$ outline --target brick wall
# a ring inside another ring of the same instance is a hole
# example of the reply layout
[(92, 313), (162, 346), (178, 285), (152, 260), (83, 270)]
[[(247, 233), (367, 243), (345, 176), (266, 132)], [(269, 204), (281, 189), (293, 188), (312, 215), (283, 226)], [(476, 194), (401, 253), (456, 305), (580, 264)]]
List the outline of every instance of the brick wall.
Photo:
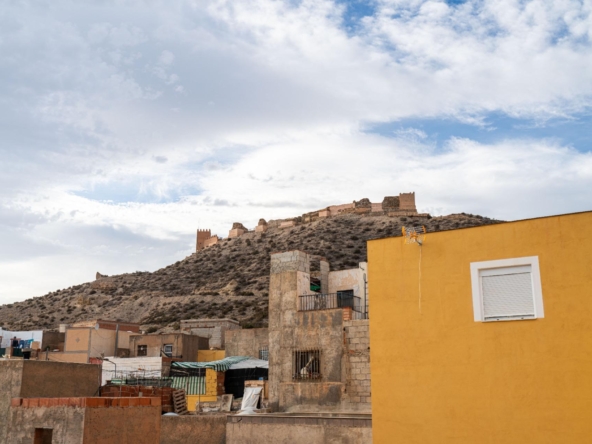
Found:
[(348, 403), (357, 404), (357, 409), (371, 411), (370, 360), (369, 320), (350, 320), (344, 322), (344, 342), (346, 357), (345, 368), (346, 366), (346, 385)]
[(101, 397), (112, 398), (135, 398), (139, 397), (144, 398), (159, 398), (163, 413), (174, 411), (173, 405), (172, 394), (173, 389), (170, 387), (150, 387), (146, 386), (118, 385), (107, 385), (101, 388)]

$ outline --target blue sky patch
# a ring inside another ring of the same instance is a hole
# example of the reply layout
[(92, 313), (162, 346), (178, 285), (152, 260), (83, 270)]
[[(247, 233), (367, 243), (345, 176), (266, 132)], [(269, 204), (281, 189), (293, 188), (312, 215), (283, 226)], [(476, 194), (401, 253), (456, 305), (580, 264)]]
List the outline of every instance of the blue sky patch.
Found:
[(567, 118), (550, 119), (542, 123), (527, 119), (514, 118), (501, 113), (492, 113), (484, 119), (485, 126), (480, 126), (463, 123), (453, 119), (434, 118), (430, 119), (403, 119), (399, 121), (378, 124), (368, 127), (365, 132), (377, 134), (388, 137), (397, 137), (411, 129), (423, 131), (427, 136), (429, 141), (440, 147), (448, 140), (453, 137), (470, 139), (483, 144), (492, 144), (509, 139), (554, 139), (581, 152), (592, 152), (592, 114), (584, 113)]
[(344, 26), (348, 33), (353, 33), (358, 29), (360, 22), (364, 17), (373, 16), (376, 11), (376, 5), (375, 1), (370, 0), (337, 0), (336, 3), (345, 6), (345, 11), (343, 16)]

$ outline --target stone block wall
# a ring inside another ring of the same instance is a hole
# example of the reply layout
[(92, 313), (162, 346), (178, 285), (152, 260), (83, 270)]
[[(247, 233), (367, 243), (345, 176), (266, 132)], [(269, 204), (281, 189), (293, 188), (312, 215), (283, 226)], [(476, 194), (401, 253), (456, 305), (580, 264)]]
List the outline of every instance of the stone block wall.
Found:
[(355, 410), (371, 412), (371, 389), (369, 324), (369, 320), (351, 320), (344, 322), (345, 366), (345, 371), (347, 402), (354, 405)]
[(204, 248), (207, 248), (212, 246), (218, 243), (220, 239), (219, 240), (218, 236), (212, 236), (204, 241)]
[(399, 196), (399, 209), (402, 211), (407, 211), (416, 212), (415, 196), (415, 192), (411, 192), (413, 193), (401, 193)]

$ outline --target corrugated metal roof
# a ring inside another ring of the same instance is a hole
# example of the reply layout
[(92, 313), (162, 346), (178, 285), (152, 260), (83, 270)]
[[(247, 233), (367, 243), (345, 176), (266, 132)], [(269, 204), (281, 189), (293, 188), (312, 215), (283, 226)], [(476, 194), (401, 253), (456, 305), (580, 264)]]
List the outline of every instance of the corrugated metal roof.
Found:
[(204, 362), (173, 362), (171, 365), (172, 368), (185, 368), (190, 369), (205, 368), (209, 368), (219, 372), (224, 372), (228, 370), (230, 366), (239, 362), (244, 361), (252, 358), (244, 356), (235, 356), (233, 357), (228, 357), (218, 361)]
[(205, 394), (206, 390), (205, 387), (205, 377), (201, 376), (188, 376), (183, 377), (172, 377), (173, 381), (171, 387), (178, 389), (186, 390), (186, 394), (191, 395)]
[(269, 369), (269, 362), (265, 360), (257, 359), (253, 358), (249, 358), (249, 359), (233, 364), (229, 368), (229, 370), (247, 369), (256, 368), (260, 368)]

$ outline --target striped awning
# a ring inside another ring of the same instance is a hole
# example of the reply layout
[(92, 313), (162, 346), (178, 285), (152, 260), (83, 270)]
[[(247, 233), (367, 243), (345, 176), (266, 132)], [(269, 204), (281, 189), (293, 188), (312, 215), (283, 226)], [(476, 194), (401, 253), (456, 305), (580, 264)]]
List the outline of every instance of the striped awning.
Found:
[(185, 391), (187, 395), (192, 395), (205, 394), (206, 390), (205, 377), (191, 376), (187, 377), (172, 377), (172, 382), (171, 387), (178, 389), (186, 390)]
[(228, 357), (221, 360), (208, 362), (174, 362), (171, 364), (171, 368), (181, 368), (190, 369), (209, 368), (219, 372), (223, 372), (227, 371), (230, 367), (232, 365), (251, 358), (246, 356), (235, 356), (233, 357)]

